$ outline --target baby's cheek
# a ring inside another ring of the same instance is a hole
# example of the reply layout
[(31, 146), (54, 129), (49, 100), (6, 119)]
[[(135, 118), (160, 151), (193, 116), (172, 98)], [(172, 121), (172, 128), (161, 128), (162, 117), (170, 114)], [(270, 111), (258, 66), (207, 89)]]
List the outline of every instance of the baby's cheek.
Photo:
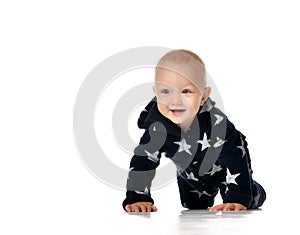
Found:
[(161, 114), (165, 115), (167, 111), (167, 106), (161, 103), (158, 103), (158, 110), (159, 110)]

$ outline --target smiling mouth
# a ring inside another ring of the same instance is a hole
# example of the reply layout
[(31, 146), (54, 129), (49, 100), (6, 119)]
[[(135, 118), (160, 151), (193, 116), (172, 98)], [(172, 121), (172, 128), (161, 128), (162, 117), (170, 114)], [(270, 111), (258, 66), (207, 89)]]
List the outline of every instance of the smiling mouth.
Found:
[(170, 111), (171, 111), (173, 115), (177, 116), (182, 114), (187, 110), (183, 109), (170, 109)]

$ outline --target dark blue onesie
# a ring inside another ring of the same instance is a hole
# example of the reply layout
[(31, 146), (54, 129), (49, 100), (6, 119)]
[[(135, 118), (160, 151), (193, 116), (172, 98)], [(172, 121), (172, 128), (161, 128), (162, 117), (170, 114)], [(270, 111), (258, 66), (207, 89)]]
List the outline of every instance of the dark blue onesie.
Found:
[(127, 189), (126, 198), (123, 202), (123, 209), (128, 204), (130, 204), (141, 201), (146, 201), (154, 203), (150, 193), (151, 183), (153, 179), (161, 157), (166, 157), (172, 160), (176, 166), (177, 170), (177, 181), (179, 189), (182, 206), (189, 209), (206, 209), (214, 205), (214, 199), (219, 191), (224, 203), (239, 203), (250, 209), (258, 208), (262, 205), (266, 198), (266, 194), (262, 186), (252, 179), (251, 161), (244, 134), (235, 129), (234, 125), (230, 122), (225, 114), (216, 107), (214, 103), (209, 97), (204, 105), (200, 109), (187, 132), (182, 131), (179, 127), (161, 114), (158, 109), (155, 97), (146, 107), (140, 115), (138, 122), (138, 127), (145, 130), (138, 146), (134, 149), (134, 155), (131, 160), (127, 183)]

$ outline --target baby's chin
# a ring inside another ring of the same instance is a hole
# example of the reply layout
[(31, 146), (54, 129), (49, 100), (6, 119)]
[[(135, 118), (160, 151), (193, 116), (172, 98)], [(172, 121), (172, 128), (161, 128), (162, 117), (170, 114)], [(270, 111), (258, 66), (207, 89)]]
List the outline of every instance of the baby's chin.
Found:
[(165, 117), (175, 124), (181, 127), (188, 125), (190, 125), (193, 120), (194, 120), (195, 116), (195, 115), (187, 117), (175, 117), (171, 115), (164, 115)]

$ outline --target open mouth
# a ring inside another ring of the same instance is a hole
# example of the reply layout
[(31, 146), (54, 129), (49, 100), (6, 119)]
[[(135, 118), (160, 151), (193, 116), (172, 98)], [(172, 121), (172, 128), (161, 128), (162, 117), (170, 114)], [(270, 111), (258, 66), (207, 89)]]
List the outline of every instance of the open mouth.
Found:
[(170, 111), (171, 111), (173, 115), (178, 116), (182, 114), (187, 110), (183, 109), (170, 109)]

